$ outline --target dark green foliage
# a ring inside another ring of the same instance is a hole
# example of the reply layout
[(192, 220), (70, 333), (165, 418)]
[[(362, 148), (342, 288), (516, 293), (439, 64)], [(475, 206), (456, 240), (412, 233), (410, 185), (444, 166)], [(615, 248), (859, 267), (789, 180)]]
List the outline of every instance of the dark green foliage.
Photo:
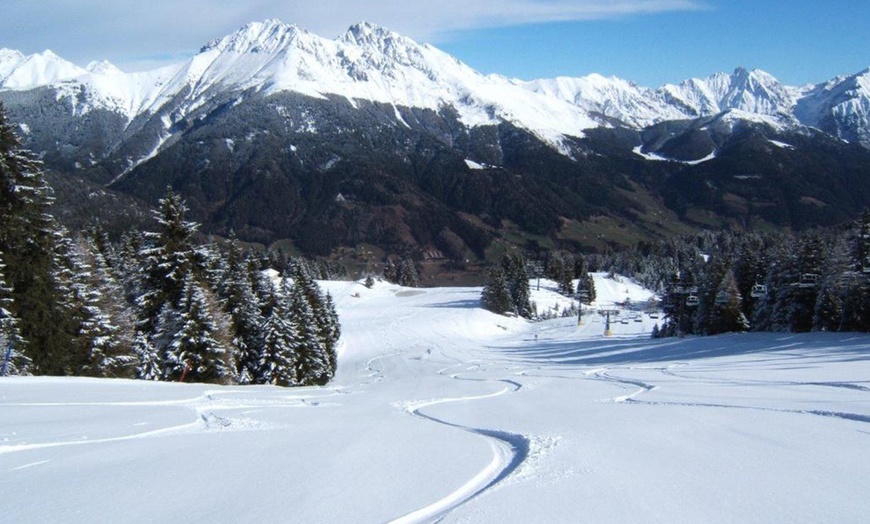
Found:
[(195, 382), (229, 383), (235, 381), (235, 364), (228, 342), (229, 336), (225, 325), (221, 325), (224, 318), (208, 291), (195, 281), (192, 277), (188, 276), (184, 281), (177, 309), (171, 308), (168, 302), (166, 313), (168, 317), (161, 322), (165, 330), (162, 337), (169, 342), (165, 344), (163, 359), (163, 379), (175, 381), (182, 380)]
[(30, 361), (24, 351), (24, 339), (20, 336), (19, 321), (12, 312), (13, 308), (12, 289), (7, 285), (3, 271), (4, 267), (2, 253), (0, 253), (0, 367), (0, 376), (9, 375), (25, 375), (30, 373)]
[(4, 256), (6, 282), (11, 290), (10, 314), (17, 319), (18, 332), (23, 341), (17, 350), (32, 362), (32, 372), (39, 374), (62, 374), (66, 372), (68, 352), (73, 340), (74, 321), (69, 316), (69, 290), (59, 282), (61, 261), (55, 245), (62, 233), (48, 212), (52, 201), (39, 163), (25, 150), (5, 119), (5, 113), (0, 106), (0, 251)]
[(488, 271), (486, 280), (483, 286), (481, 297), (481, 304), (483, 308), (496, 313), (503, 314), (514, 310), (510, 293), (504, 272), (500, 266), (493, 266)]
[(284, 385), (323, 385), (334, 376), (340, 328), (332, 297), (324, 296), (313, 279), (339, 274), (344, 270), (335, 264), (292, 260), (282, 253), (274, 254), (275, 264), (293, 270), (295, 278), (286, 280), (282, 290), (276, 290), (258, 263), (242, 253), (234, 239), (223, 253), (217, 245), (199, 246), (194, 243), (198, 224), (186, 220), (187, 206), (177, 193), (169, 190), (155, 215), (157, 232), (126, 234), (117, 250), (100, 227), (92, 227), (73, 239), (47, 214), (51, 200), (38, 164), (23, 150), (0, 112), (0, 341), (7, 374), (59, 374), (225, 383), (274, 383)]
[(489, 310), (500, 313), (510, 312), (526, 318), (532, 318), (534, 312), (530, 299), (530, 289), (525, 260), (518, 251), (504, 254), (498, 266), (489, 269), (487, 280), (483, 290), (481, 298), (482, 306)]
[(398, 268), (397, 283), (402, 286), (407, 287), (419, 287), (419, 277), (413, 260), (409, 258), (403, 259)]
[(179, 304), (184, 286), (189, 276), (199, 278), (200, 268), (196, 266), (196, 256), (193, 245), (193, 237), (198, 225), (186, 220), (187, 207), (179, 195), (169, 190), (165, 197), (161, 199), (154, 218), (158, 225), (158, 232), (146, 234), (146, 244), (142, 247), (138, 257), (144, 261), (143, 274), (143, 293), (138, 300), (141, 313), (141, 329), (146, 332), (153, 330), (153, 321), (166, 304), (176, 308)]

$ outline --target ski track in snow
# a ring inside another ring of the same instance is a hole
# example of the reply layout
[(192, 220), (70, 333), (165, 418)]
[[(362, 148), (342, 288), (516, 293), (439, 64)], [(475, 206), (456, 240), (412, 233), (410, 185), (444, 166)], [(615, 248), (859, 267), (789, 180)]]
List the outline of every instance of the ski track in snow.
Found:
[[(520, 383), (505, 379), (493, 381), (507, 385), (495, 393), (472, 396), (439, 399), (428, 401), (405, 403), (405, 410), (412, 415), (439, 424), (458, 429), (487, 438), (490, 444), (493, 455), (491, 462), (464, 485), (441, 499), (390, 522), (400, 524), (416, 522), (438, 522), (455, 509), (470, 501), (506, 478), (523, 464), (530, 452), (530, 439), (523, 435), (503, 431), (471, 427), (447, 421), (423, 412), (424, 408), (451, 403), (483, 400), (518, 391), (523, 387)], [(463, 379), (456, 374), (449, 377), (456, 380), (467, 380), (479, 382), (494, 382), (489, 380)], [(440, 374), (451, 368), (445, 368)]]
[[(193, 421), (185, 423), (153, 430), (106, 438), (92, 439), (85, 437), (75, 440), (34, 443), (23, 443), (0, 445), (0, 455), (11, 453), (68, 446), (91, 445), (118, 442), (138, 439), (162, 437), (187, 433), (226, 431), (256, 431), (278, 429), (275, 426), (242, 416), (264, 409), (281, 408), (306, 408), (330, 405), (316, 400), (341, 394), (336, 389), (313, 391), (309, 394), (284, 394), (276, 392), (276, 397), (247, 400), (236, 397), (246, 394), (253, 394), (257, 392), (236, 389), (222, 391), (207, 391), (196, 397), (186, 399), (149, 401), (115, 402), (88, 402), (8, 403), (0, 404), (6, 407), (177, 407), (190, 409), (194, 414)], [(218, 415), (214, 412), (244, 410), (248, 410), (233, 417)], [(12, 471), (47, 462), (41, 461), (10, 469)]]
[[(605, 399), (604, 402), (657, 406), (674, 406), (700, 408), (735, 409), (818, 416), (866, 423), (870, 423), (870, 415), (817, 409), (790, 409), (720, 403), (706, 403), (644, 400), (637, 398), (661, 387), (643, 381), (615, 376), (610, 373), (610, 368), (589, 371), (583, 374), (593, 379), (617, 384), (629, 388), (639, 388), (630, 393)], [(810, 382), (747, 380), (737, 381), (718, 379), (701, 379), (689, 375), (674, 373), (672, 368), (688, 366), (690, 364), (678, 362), (661, 368), (641, 368), (647, 370), (655, 370), (664, 375), (690, 380), (720, 385), (762, 386), (808, 386), (838, 388), (866, 392), (870, 392), (870, 388), (856, 384), (839, 382)], [(556, 377), (545, 375), (549, 378), (577, 378), (575, 377)], [(632, 370), (628, 367), (622, 370)]]

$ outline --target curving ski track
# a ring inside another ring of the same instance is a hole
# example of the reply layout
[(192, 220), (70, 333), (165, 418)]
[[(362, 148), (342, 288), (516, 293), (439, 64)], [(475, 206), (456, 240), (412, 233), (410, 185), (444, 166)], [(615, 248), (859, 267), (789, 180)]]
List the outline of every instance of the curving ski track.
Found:
[[(406, 409), (409, 414), (431, 422), (462, 430), (488, 439), (494, 456), (489, 464), (461, 487), (435, 502), (391, 521), (394, 524), (401, 524), (423, 522), (438, 522), (455, 509), (465, 504), (502, 481), (518, 468), (528, 457), (530, 449), (530, 440), (523, 435), (503, 431), (471, 427), (447, 421), (423, 412), (424, 408), (450, 403), (481, 400), (519, 391), (523, 385), (510, 380), (504, 379), (496, 381), (508, 385), (500, 391), (490, 394), (475, 396), (440, 399), (409, 405)], [(451, 375), (455, 380), (474, 380), (460, 378), (455, 375)]]

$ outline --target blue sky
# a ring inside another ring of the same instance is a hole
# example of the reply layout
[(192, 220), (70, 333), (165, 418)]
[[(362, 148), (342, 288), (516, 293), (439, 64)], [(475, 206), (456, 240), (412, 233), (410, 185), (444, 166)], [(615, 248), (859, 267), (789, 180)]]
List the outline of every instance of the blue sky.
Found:
[(742, 67), (764, 69), (789, 85), (824, 81), (840, 74), (856, 73), (870, 65), (870, 0), (326, 0), (119, 0), (4, 0), (0, 29), (0, 45), (30, 53), (49, 49), (81, 65), (95, 59), (107, 59), (130, 71), (187, 59), (209, 40), (228, 34), (248, 22), (276, 18), (330, 38), (363, 19), (381, 25), (422, 42), (430, 42), (481, 71), (526, 79), (596, 73), (615, 75), (649, 87)]

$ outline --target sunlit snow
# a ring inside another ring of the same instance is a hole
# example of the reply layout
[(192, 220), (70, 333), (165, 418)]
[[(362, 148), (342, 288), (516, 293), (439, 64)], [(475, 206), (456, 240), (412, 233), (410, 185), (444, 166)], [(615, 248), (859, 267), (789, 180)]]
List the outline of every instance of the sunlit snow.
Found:
[[(0, 484), (3, 522), (163, 522), (176, 520), (214, 522), (864, 522), (870, 510), (870, 337), (863, 334), (750, 334), (659, 340), (648, 339), (656, 319), (647, 312), (623, 310), (612, 318), (613, 337), (603, 337), (605, 319), (591, 309), (621, 309), (616, 303), (645, 301), (652, 295), (627, 279), (595, 275), (598, 302), (582, 316), (534, 323), (489, 313), (478, 307), (480, 288), (409, 289), (378, 282), (371, 290), (356, 282), (323, 282), (336, 302), (344, 326), (338, 374), (334, 382), (322, 388), (234, 387), (77, 378), (0, 378)], [(568, 305), (570, 300), (555, 293), (553, 282), (531, 282), (539, 309)]]

